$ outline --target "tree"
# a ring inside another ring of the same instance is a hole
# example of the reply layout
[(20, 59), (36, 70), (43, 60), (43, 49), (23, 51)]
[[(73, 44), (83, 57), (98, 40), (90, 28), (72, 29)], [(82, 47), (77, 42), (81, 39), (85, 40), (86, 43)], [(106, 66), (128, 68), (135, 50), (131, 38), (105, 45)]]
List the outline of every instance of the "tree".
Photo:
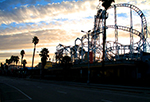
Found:
[(108, 12), (106, 12), (109, 7), (110, 7), (112, 2), (115, 2), (115, 0), (98, 0), (102, 2), (102, 6), (105, 8), (104, 13), (104, 17), (105, 17), (104, 21), (103, 34), (103, 52), (102, 61), (103, 59), (102, 64), (102, 74), (103, 72), (102, 76), (104, 79), (104, 73), (105, 59), (105, 51), (106, 37), (106, 13)]
[(27, 71), (26, 65), (27, 63), (25, 59), (22, 61), (23, 66), (22, 77), (26, 77)]
[(10, 58), (10, 61), (13, 62), (14, 62), (14, 58), (13, 54)]
[(10, 62), (12, 63), (13, 61), (15, 63), (13, 54), (10, 58)]
[(40, 53), (39, 56), (40, 54), (42, 65), (42, 69), (44, 69), (44, 67), (46, 64), (47, 58), (50, 56), (48, 54), (49, 52), (47, 48), (43, 48)]
[(25, 52), (24, 50), (21, 50), (20, 54), (21, 56), (21, 66), (23, 62), (23, 59)]
[(25, 59), (22, 61), (23, 67), (24, 71), (25, 70), (27, 62)]
[(33, 70), (34, 59), (36, 47), (36, 44), (38, 44), (39, 40), (37, 36), (34, 36), (33, 40), (32, 38), (32, 43), (34, 43), (34, 48), (32, 60), (32, 68)]
[(62, 64), (64, 68), (65, 70), (65, 68), (69, 68), (70, 67), (71, 59), (69, 56), (64, 56), (62, 60)]
[(9, 65), (11, 62), (11, 60), (10, 59), (6, 59), (6, 63)]
[(1, 65), (1, 69), (4, 70), (4, 66), (2, 62)]
[(115, 0), (100, 0), (98, 1), (102, 1), (102, 5), (105, 9), (106, 10), (110, 7), (112, 2), (115, 2)]
[(47, 48), (43, 48), (40, 52), (40, 54), (39, 54), (41, 58), (42, 66), (40, 74), (41, 72), (41, 78), (45, 77), (44, 76), (44, 68), (46, 64), (47, 58), (50, 56), (48, 54), (49, 52)]
[(14, 56), (14, 61), (16, 64), (16, 66), (19, 61), (19, 57), (18, 56)]
[(16, 67), (19, 60), (19, 57), (18, 56), (14, 56), (12, 55), (10, 59), (11, 64), (12, 62), (16, 63)]

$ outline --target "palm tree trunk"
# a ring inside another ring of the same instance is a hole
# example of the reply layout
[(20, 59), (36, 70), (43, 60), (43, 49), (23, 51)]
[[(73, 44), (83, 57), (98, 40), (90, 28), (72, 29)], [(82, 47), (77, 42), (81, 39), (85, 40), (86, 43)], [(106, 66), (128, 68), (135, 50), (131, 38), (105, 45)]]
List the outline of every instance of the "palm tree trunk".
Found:
[(16, 67), (18, 70), (17, 64), (16, 62)]
[(34, 59), (36, 47), (36, 45), (34, 45), (34, 48), (32, 60), (32, 68), (33, 70)]
[(21, 56), (21, 68), (22, 66), (22, 60), (23, 58)]

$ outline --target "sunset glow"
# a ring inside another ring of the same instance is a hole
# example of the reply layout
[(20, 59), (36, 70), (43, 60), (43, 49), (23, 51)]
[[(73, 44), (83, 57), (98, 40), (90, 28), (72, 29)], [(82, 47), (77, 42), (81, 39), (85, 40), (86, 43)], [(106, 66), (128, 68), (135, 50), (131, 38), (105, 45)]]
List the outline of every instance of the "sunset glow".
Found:
[[(34, 65), (36, 65), (40, 62), (41, 58), (40, 59), (39, 53), (42, 48), (48, 48), (51, 59), (56, 51), (56, 46), (60, 43), (66, 45), (74, 45), (74, 40), (78, 37), (80, 37), (85, 34), (80, 31), (82, 30), (87, 31), (94, 28), (94, 16), (98, 10), (96, 8), (99, 3), (99, 0), (4, 0), (0, 2), (0, 62), (5, 63), (5, 60), (10, 58), (12, 54), (13, 55), (21, 57), (20, 53), (21, 49), (25, 51), (25, 57), (23, 58), (27, 60), (27, 66), (31, 66), (33, 50), (34, 44), (33, 46), (32, 39), (35, 35), (39, 38), (39, 42), (37, 45)], [(148, 29), (150, 32), (150, 0), (115, 0), (115, 3), (129, 3), (134, 5), (141, 9), (144, 14), (147, 20)], [(118, 25), (129, 26), (130, 22), (130, 15), (130, 10), (126, 8), (117, 8)], [(134, 29), (140, 30), (141, 23), (140, 18), (134, 11), (133, 14), (133, 25)], [(120, 30), (119, 41), (123, 43), (127, 43), (125, 39), (129, 37), (128, 34), (130, 33), (122, 32)], [(106, 24), (110, 25), (114, 25), (113, 11), (108, 9), (109, 17)], [(107, 39), (113, 40), (114, 35), (114, 31), (110, 29), (107, 32)], [(139, 39), (137, 36), (137, 40)]]

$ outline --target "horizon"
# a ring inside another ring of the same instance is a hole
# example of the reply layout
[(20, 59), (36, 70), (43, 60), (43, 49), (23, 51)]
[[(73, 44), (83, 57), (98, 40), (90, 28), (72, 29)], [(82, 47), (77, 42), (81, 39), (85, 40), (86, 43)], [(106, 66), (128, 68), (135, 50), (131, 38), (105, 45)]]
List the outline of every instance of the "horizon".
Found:
[[(12, 55), (17, 56), (21, 59), (20, 51), (23, 50), (26, 52), (24, 57), (27, 61), (27, 66), (31, 67), (33, 51), (34, 44), (32, 43), (32, 39), (35, 35), (39, 38), (39, 42), (36, 46), (36, 51), (35, 55), (34, 66), (36, 66), (41, 60), (39, 53), (42, 48), (48, 48), (50, 57), (52, 59), (56, 50), (56, 47), (59, 43), (67, 46), (71, 45), (72, 46), (74, 45), (74, 41), (77, 37), (81, 37), (85, 34), (80, 31), (82, 30), (87, 31), (94, 28), (94, 16), (97, 12), (96, 8), (99, 3), (99, 0), (34, 0), (30, 1), (30, 0), (25, 1), (19, 0), (0, 0), (0, 14), (1, 12), (0, 21), (0, 62), (5, 63), (5, 60), (10, 58)], [(144, 14), (146, 18), (147, 22), (147, 27), (150, 32), (150, 13), (149, 15), (150, 10), (149, 5), (150, 7), (150, 1), (146, 0), (115, 0), (115, 4), (120, 3), (127, 3), (132, 4), (138, 7)], [(122, 7), (117, 10), (118, 21), (118, 25), (128, 26), (130, 22), (129, 19), (129, 10), (124, 10)], [(119, 38), (119, 42), (124, 44), (128, 44), (130, 40), (129, 35), (124, 32), (119, 31), (120, 33)], [(134, 26), (132, 26), (140, 31), (140, 21), (139, 23), (140, 17), (133, 11), (133, 16), (134, 18), (133, 20)], [(109, 9), (109, 15), (107, 24), (113, 24), (113, 13)], [(112, 36), (111, 34), (112, 30), (107, 31), (108, 36), (107, 39), (110, 40), (114, 40), (114, 31)], [(139, 39), (135, 37), (135, 42)]]

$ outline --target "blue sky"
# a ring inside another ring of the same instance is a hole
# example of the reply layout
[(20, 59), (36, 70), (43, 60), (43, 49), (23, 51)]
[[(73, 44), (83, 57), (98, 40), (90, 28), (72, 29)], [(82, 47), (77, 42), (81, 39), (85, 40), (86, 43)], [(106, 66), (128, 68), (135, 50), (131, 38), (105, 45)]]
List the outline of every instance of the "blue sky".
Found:
[[(27, 61), (28, 65), (30, 65), (32, 60), (32, 55), (33, 47), (32, 38), (37, 35), (40, 41), (37, 45), (37, 52), (40, 52), (41, 49), (45, 47), (49, 49), (50, 55), (52, 57), (54, 53), (58, 44), (61, 43), (65, 45), (74, 45), (74, 40), (78, 37), (80, 37), (84, 34), (80, 32), (83, 30), (88, 31), (89, 29), (93, 29), (94, 25), (93, 23), (94, 21), (94, 15), (96, 14), (97, 10), (96, 8), (99, 2), (98, 1), (100, 0), (0, 0), (0, 62), (5, 62), (5, 59), (9, 59), (11, 55), (16, 55), (20, 56), (20, 52), (23, 48), (24, 49), (26, 53), (25, 58)], [(149, 5), (150, 7), (150, 0), (115, 0), (116, 2), (114, 3), (129, 3), (135, 5), (143, 11), (146, 17), (148, 25), (148, 29), (150, 29), (149, 25), (150, 23), (149, 18), (150, 20), (150, 13), (149, 15), (150, 10)], [(126, 26), (129, 26), (129, 13), (129, 9), (123, 8), (118, 8), (117, 11), (118, 20), (118, 24)], [(139, 30), (140, 21), (140, 17), (135, 13), (133, 13), (134, 15), (134, 28)], [(113, 11), (110, 10), (108, 11), (109, 15), (108, 21), (107, 23), (112, 25), (114, 24), (113, 15)], [(38, 53), (36, 53), (35, 64), (36, 65), (40, 60)], [(110, 35), (108, 39), (114, 39)], [(125, 37), (127, 36), (122, 34), (121, 37)], [(108, 31), (108, 36), (109, 34), (109, 29)]]
[[(3, 10), (11, 11), (12, 9), (16, 7), (29, 6), (35, 5), (35, 6), (40, 4), (41, 5), (47, 5), (49, 3), (60, 3), (64, 1), (80, 1), (78, 0), (1, 0), (0, 3), (0, 9)], [(79, 0), (81, 1), (83, 0)]]
[[(48, 3), (52, 4), (53, 3), (60, 3), (64, 1), (74, 1), (72, 0), (1, 0), (0, 3), (0, 10), (3, 10), (11, 13), (12, 11), (13, 13), (13, 9), (16, 8), (22, 8), (23, 6), (27, 6), (27, 7), (35, 5), (34, 6), (42, 5), (43, 6), (48, 4)], [(35, 22), (23, 23), (25, 22), (21, 23), (17, 24), (18, 23), (13, 22), (12, 23), (7, 25), (5, 24), (1, 24), (0, 29), (5, 29), (11, 27), (9, 26), (17, 27), (22, 26), (22, 27), (29, 24), (30, 25), (31, 23), (31, 25)], [(69, 20), (67, 19), (56, 19), (57, 21), (61, 20), (61, 21), (65, 20)], [(41, 21), (38, 23), (42, 22), (41, 23), (45, 21)], [(12, 2), (16, 1), (15, 2), (15, 3)], [(73, 0), (76, 1), (78, 0)]]

